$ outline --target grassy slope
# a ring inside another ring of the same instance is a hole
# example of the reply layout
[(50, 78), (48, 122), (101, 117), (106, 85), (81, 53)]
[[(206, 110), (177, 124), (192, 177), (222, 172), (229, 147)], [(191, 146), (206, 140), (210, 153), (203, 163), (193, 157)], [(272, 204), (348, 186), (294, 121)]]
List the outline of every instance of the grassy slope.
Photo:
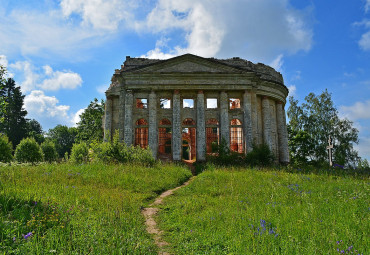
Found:
[(161, 229), (166, 233), (165, 240), (172, 244), (171, 249), (174, 254), (337, 254), (342, 250), (349, 250), (368, 255), (369, 229), (369, 180), (365, 178), (342, 177), (326, 175), (304, 175), (276, 171), (236, 170), (219, 169), (203, 172), (188, 186), (178, 191), (172, 196), (166, 199), (163, 208), (158, 217)]
[[(143, 218), (140, 213), (141, 207), (145, 205), (162, 191), (177, 186), (190, 177), (190, 172), (185, 168), (172, 165), (164, 165), (157, 167), (149, 168), (131, 165), (111, 165), (93, 164), (73, 166), (68, 164), (56, 165), (28, 166), (0, 167), (0, 250), (6, 253), (35, 254), (54, 252), (64, 254), (156, 254), (156, 248), (151, 238), (146, 232)], [(32, 231), (32, 236), (26, 239), (22, 236)]]

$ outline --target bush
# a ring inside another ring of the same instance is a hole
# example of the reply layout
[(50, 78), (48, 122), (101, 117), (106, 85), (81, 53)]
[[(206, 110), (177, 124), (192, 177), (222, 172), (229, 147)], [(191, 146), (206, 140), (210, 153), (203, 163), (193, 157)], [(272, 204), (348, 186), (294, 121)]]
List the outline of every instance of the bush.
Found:
[(24, 138), (18, 145), (16, 148), (15, 155), (15, 159), (19, 162), (23, 163), (25, 162), (29, 162), (33, 164), (37, 162), (39, 162), (43, 160), (43, 153), (41, 148), (34, 138)]
[(49, 162), (50, 163), (57, 160), (58, 158), (58, 156), (55, 145), (52, 141), (46, 141), (42, 143), (41, 146), (44, 156), (44, 160)]
[(217, 165), (223, 166), (236, 165), (243, 165), (244, 163), (244, 155), (233, 151), (231, 151), (226, 142), (223, 138), (220, 142), (220, 144), (216, 146), (216, 151), (217, 151), (216, 155), (210, 156), (208, 158), (209, 161)]
[(113, 142), (93, 142), (91, 145), (92, 152), (91, 156), (93, 161), (100, 161), (106, 163), (118, 163), (133, 162), (142, 164), (150, 166), (154, 164), (155, 162), (150, 149), (144, 149), (138, 146), (134, 147), (135, 146), (127, 146), (125, 143), (120, 141), (118, 133), (116, 133), (113, 138)]
[(71, 152), (70, 158), (73, 163), (78, 163), (87, 162), (88, 160), (89, 153), (89, 149), (86, 143), (84, 142), (82, 142), (78, 144), (73, 144), (73, 146)]
[(12, 143), (11, 143), (6, 135), (0, 134), (0, 162), (6, 162), (6, 163), (11, 161), (12, 159)]
[(251, 152), (247, 153), (245, 160), (246, 163), (251, 166), (269, 166), (273, 164), (275, 158), (273, 154), (269, 148), (267, 144), (256, 145), (254, 144), (252, 148), (253, 148)]

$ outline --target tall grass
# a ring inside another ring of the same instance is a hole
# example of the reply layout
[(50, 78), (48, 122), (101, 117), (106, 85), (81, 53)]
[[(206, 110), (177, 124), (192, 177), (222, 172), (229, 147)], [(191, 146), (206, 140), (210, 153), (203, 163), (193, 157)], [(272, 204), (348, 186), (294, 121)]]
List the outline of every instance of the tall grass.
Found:
[(70, 254), (156, 254), (157, 250), (150, 236), (146, 233), (144, 220), (140, 213), (141, 208), (146, 205), (161, 192), (179, 185), (192, 175), (186, 168), (175, 165), (157, 165), (153, 167), (144, 167), (140, 165), (125, 164), (121, 165), (106, 165), (95, 163), (78, 165), (62, 164), (45, 164), (37, 166), (12, 166), (0, 167), (0, 253), (11, 254), (43, 254), (47, 253)]
[(304, 174), (270, 170), (269, 171), (245, 169), (220, 168), (203, 171), (189, 186), (177, 191), (174, 196), (166, 198), (164, 205), (158, 216), (159, 226), (165, 233), (165, 240), (171, 244), (170, 250), (175, 254), (341, 254), (369, 254), (369, 212), (369, 181), (368, 176), (362, 175), (354, 177), (349, 174), (333, 175), (327, 173), (319, 174)]

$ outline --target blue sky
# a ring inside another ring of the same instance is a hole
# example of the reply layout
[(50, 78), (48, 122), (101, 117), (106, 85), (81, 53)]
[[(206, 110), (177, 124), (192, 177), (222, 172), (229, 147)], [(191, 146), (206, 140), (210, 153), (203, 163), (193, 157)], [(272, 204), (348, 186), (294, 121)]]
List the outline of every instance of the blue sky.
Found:
[(0, 0), (0, 63), (6, 67), (26, 96), (25, 105), (29, 118), (34, 118), (41, 123), (45, 131), (59, 124), (73, 126), (78, 119), (78, 115), (95, 98), (104, 98), (104, 91), (108, 88), (114, 69), (118, 69), (127, 56), (136, 57), (167, 58), (187, 53), (192, 53), (200, 56), (221, 58), (240, 57), (256, 63), (261, 62), (272, 66), (283, 74), (285, 82), (291, 93), (301, 102), (310, 91), (318, 94), (328, 89), (341, 116), (351, 119), (359, 130), (360, 143), (357, 147), (361, 156), (370, 159), (370, 0), (339, 0), (335, 1), (309, 0), (126, 0), (40, 0), (36, 1)]

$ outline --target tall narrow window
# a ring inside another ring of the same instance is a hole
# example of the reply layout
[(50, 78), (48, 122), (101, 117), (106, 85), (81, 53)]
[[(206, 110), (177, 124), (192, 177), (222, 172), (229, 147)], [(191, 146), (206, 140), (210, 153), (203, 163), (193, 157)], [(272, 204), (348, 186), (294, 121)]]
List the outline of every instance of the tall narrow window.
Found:
[(186, 160), (195, 160), (196, 154), (196, 123), (193, 119), (189, 118), (187, 118), (183, 120), (182, 127), (182, 158)]
[(160, 158), (165, 159), (170, 159), (171, 154), (172, 150), (172, 146), (171, 142), (172, 132), (171, 121), (167, 119), (162, 119), (159, 123), (159, 129), (158, 127), (159, 135), (159, 146), (158, 144), (159, 150), (159, 154)]
[(139, 146), (142, 148), (147, 148), (148, 144), (148, 122), (144, 119), (140, 119), (136, 121), (135, 134), (135, 146)]
[(206, 123), (206, 149), (207, 153), (216, 153), (219, 142), (219, 123), (217, 119), (215, 119), (211, 118), (213, 119), (208, 119)]
[(232, 119), (230, 125), (230, 150), (235, 152), (242, 153), (243, 151), (243, 137), (242, 122), (238, 119)]

